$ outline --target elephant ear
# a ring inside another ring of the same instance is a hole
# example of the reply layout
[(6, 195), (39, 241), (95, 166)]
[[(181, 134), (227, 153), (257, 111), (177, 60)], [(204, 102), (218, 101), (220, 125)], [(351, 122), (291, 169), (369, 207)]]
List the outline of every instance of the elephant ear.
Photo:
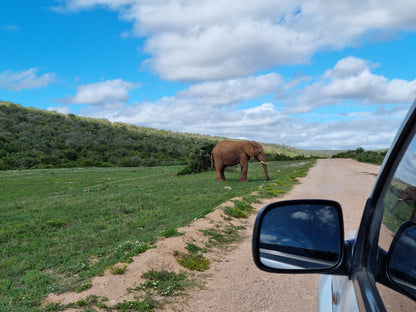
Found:
[(249, 155), (251, 158), (255, 158), (255, 143), (254, 145), (252, 141), (246, 141), (243, 145), (243, 149), (245, 153)]

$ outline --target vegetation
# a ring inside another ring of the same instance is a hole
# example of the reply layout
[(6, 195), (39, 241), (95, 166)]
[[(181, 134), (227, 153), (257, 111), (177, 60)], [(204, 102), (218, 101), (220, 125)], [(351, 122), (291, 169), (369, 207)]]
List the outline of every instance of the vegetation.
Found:
[(208, 144), (196, 149), (190, 156), (187, 166), (178, 172), (178, 175), (192, 174), (197, 173), (203, 172), (209, 170), (213, 164), (211, 162), (211, 152), (215, 146), (214, 142)]
[(111, 274), (116, 275), (120, 275), (124, 274), (126, 270), (128, 265), (126, 264), (118, 263), (109, 267), (109, 270)]
[[(236, 197), (245, 197), (257, 190), (262, 198), (284, 193), (296, 182), (296, 177), (305, 175), (313, 161), (281, 161), (269, 163), (270, 181), (265, 182), (262, 165), (257, 162), (250, 165), (248, 183), (240, 183), (238, 170), (229, 172), (225, 183), (215, 182), (215, 171), (192, 175), (180, 176), (172, 175), (184, 166), (128, 168), (76, 168), (21, 170), (9, 170), (0, 173), (0, 201), (1, 205), (0, 216), (0, 312), (38, 311), (42, 299), (49, 293), (87, 288), (91, 277), (101, 274), (108, 268), (117, 263), (130, 263), (133, 257), (149, 249), (166, 229), (176, 229), (206, 214), (222, 203)], [(220, 239), (214, 233), (206, 233)]]
[(201, 253), (193, 253), (183, 254), (183, 253), (177, 255), (177, 260), (179, 264), (188, 269), (194, 271), (204, 271), (208, 269), (210, 265), (210, 261), (204, 257)]
[(81, 311), (92, 311), (90, 312), (97, 311), (95, 308), (101, 309), (105, 311), (118, 311), (122, 312), (135, 311), (145, 311), (149, 312), (154, 311), (155, 308), (160, 307), (157, 301), (151, 298), (147, 297), (142, 300), (125, 301), (118, 303), (111, 307), (108, 306), (108, 298), (91, 295), (84, 299), (78, 301), (74, 303), (70, 303), (65, 305), (61, 305), (57, 303), (53, 303), (48, 305), (44, 308), (44, 311), (62, 311), (70, 308), (79, 309), (84, 309)]
[(162, 236), (167, 238), (170, 237), (175, 237), (184, 235), (184, 233), (180, 232), (175, 228), (169, 228), (162, 232)]
[(241, 199), (243, 200), (235, 200), (233, 201), (234, 205), (233, 206), (224, 208), (224, 213), (229, 216), (231, 217), (238, 218), (248, 218), (249, 214), (255, 210), (251, 207), (251, 202), (245, 198)]
[(361, 162), (371, 163), (374, 164), (381, 165), (387, 153), (387, 150), (370, 151), (366, 151), (362, 148), (358, 148), (355, 150), (350, 150), (333, 155), (332, 158), (351, 158)]
[(116, 304), (113, 308), (118, 310), (122, 312), (133, 311), (140, 311), (138, 312), (145, 311), (152, 311), (159, 306), (157, 302), (154, 300), (150, 298), (146, 298), (142, 301), (138, 300), (132, 301), (125, 301), (121, 303)]
[[(72, 114), (67, 115), (32, 108), (28, 108), (8, 102), (0, 102), (0, 170), (87, 167), (146, 167), (176, 165), (188, 165), (180, 170), (180, 174), (198, 173), (207, 170), (211, 167), (210, 154), (213, 147), (222, 138), (159, 130), (120, 123), (112, 123), (105, 119), (96, 119), (80, 117)], [(309, 157), (309, 153), (282, 145), (272, 144), (264, 144), (268, 160), (291, 160)]]
[(76, 167), (109, 167), (113, 166), (122, 167), (156, 166), (169, 165), (183, 165), (187, 163), (190, 154), (198, 147), (217, 142), (218, 138), (198, 135), (178, 133), (118, 123), (112, 123), (104, 119), (95, 119), (79, 117), (72, 114), (67, 115), (35, 109), (0, 101), (0, 170), (14, 169)]
[(149, 280), (142, 284), (141, 288), (145, 290), (150, 289), (155, 290), (159, 295), (164, 296), (176, 296), (181, 295), (185, 288), (191, 284), (188, 279), (186, 272), (177, 273), (165, 271), (159, 271), (151, 270), (144, 273), (142, 277)]

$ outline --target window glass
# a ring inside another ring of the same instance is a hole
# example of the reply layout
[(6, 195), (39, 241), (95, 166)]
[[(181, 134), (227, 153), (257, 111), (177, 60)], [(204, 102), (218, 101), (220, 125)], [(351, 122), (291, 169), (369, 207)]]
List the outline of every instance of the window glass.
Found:
[[(381, 228), (379, 238), (379, 244), (384, 250), (388, 251), (392, 242), (394, 236), (398, 229), (404, 222), (411, 221), (416, 222), (416, 139), (414, 138), (403, 157), (397, 169), (385, 196), (384, 201), (384, 210)], [(416, 311), (416, 302), (397, 292), (380, 284), (376, 284), (382, 298), (387, 311)]]

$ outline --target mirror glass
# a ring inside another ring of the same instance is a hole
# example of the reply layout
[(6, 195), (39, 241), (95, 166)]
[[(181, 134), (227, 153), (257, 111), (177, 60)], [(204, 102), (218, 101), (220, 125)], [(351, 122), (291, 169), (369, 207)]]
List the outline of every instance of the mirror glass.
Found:
[(330, 205), (322, 204), (294, 204), (277, 207), (265, 212), (261, 225), (259, 246), (260, 250), (260, 260), (263, 265), (276, 269), (311, 270), (327, 269), (336, 265), (339, 261), (341, 257), (341, 243), (343, 243), (343, 239), (341, 234), (342, 222), (339, 209)]
[(388, 266), (388, 271), (391, 278), (396, 284), (410, 294), (416, 297), (416, 223), (412, 222), (408, 222), (403, 224), (400, 230), (399, 230), (390, 250), (390, 256)]

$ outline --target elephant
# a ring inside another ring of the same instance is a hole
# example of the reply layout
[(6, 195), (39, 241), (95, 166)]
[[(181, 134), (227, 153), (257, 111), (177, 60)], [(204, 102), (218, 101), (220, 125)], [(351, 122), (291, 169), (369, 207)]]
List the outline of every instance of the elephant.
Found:
[(389, 210), (393, 213), (401, 201), (407, 200), (411, 200), (414, 204), (415, 206), (413, 210), (412, 215), (410, 220), (416, 222), (416, 187), (414, 186), (408, 186), (401, 194), (398, 199), (394, 206)]
[(211, 152), (211, 169), (213, 166), (213, 161), (215, 162), (216, 174), (216, 181), (225, 181), (224, 171), (227, 166), (233, 166), (239, 164), (241, 165), (241, 173), (239, 181), (242, 182), (247, 182), (248, 163), (250, 158), (254, 158), (262, 163), (266, 178), (266, 181), (270, 179), (268, 174), (266, 158), (262, 145), (254, 141), (231, 141), (225, 140), (218, 143)]

